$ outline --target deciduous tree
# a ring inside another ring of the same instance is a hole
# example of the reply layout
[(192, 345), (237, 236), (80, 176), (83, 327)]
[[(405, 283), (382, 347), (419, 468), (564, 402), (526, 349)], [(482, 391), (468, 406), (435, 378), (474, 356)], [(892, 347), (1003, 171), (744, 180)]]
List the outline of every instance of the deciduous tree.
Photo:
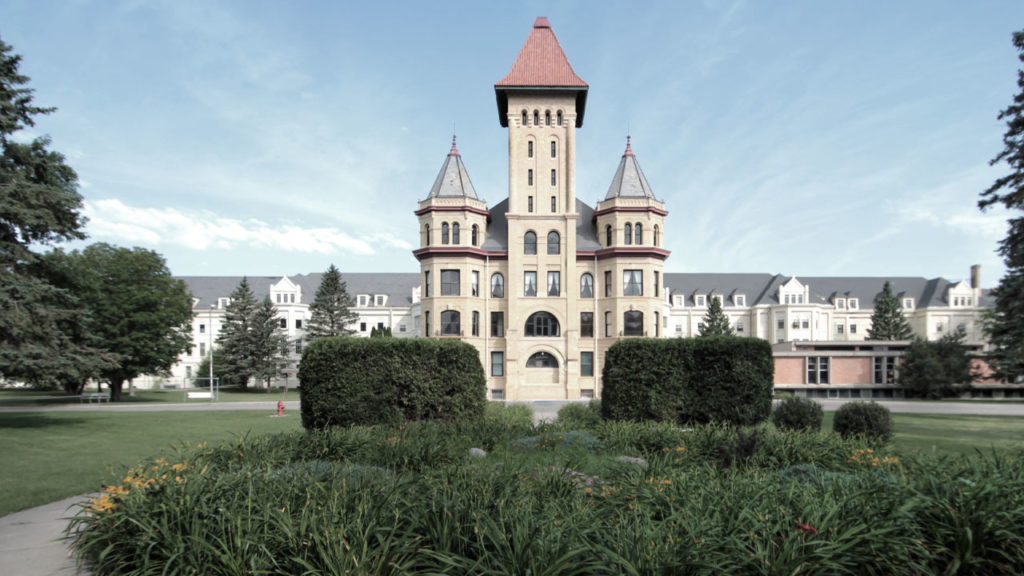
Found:
[(913, 333), (909, 324), (902, 312), (899, 301), (893, 292), (890, 282), (886, 280), (882, 292), (875, 303), (871, 319), (872, 325), (867, 334), (867, 339), (888, 341), (899, 340), (907, 340), (911, 338)]
[(947, 334), (937, 341), (930, 342), (919, 339), (915, 339), (903, 354), (900, 366), (898, 382), (909, 395), (932, 399), (954, 396), (970, 385), (973, 379), (970, 357), (965, 343), (966, 335), (963, 331), (957, 330)]
[(342, 280), (341, 275), (337, 268), (332, 264), (324, 274), (310, 306), (311, 317), (307, 325), (306, 334), (307, 339), (312, 341), (318, 338), (334, 336), (347, 336), (353, 334), (353, 330), (347, 327), (358, 319), (358, 315), (351, 310), (354, 304), (347, 292), (346, 283)]

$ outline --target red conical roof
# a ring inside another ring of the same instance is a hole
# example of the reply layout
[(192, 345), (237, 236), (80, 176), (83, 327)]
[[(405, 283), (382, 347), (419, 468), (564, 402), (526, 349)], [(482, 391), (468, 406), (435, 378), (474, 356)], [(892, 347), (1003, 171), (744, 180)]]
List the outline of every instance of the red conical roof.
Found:
[(511, 69), (507, 75), (496, 83), (496, 87), (566, 87), (585, 88), (589, 86), (574, 71), (554, 34), (550, 24), (546, 17), (538, 17), (529, 35)]

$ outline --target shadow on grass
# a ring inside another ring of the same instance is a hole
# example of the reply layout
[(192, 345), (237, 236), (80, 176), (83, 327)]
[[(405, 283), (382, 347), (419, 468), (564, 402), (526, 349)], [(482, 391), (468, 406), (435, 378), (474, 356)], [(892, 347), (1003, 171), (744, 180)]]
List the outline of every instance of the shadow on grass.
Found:
[(46, 414), (37, 413), (0, 413), (0, 429), (15, 429), (46, 428), (60, 426), (78, 425), (86, 421), (85, 419), (73, 416), (63, 415), (56, 417)]

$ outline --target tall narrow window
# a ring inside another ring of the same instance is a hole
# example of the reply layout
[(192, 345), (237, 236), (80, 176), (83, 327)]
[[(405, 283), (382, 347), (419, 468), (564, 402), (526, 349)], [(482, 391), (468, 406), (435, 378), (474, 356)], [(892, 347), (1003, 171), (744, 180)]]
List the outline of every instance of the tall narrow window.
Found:
[(593, 298), (593, 277), (590, 273), (585, 273), (581, 276), (580, 291), (580, 298)]
[(659, 298), (660, 286), (660, 272), (654, 270), (654, 296)]
[(632, 244), (632, 225), (626, 222), (624, 230), (624, 242), (627, 246)]
[(495, 298), (504, 298), (504, 279), (502, 273), (494, 273), (491, 278), (491, 296)]
[(424, 297), (429, 298), (431, 295), (430, 271), (424, 271)]
[(442, 224), (442, 235), (441, 244), (445, 245), (449, 244), (449, 224), (446, 222)]
[(461, 336), (460, 319), (460, 313), (457, 311), (451, 310), (441, 311), (441, 334), (447, 336)]
[(638, 245), (642, 245), (643, 241), (642, 239), (643, 231), (642, 233), (643, 228), (641, 223), (636, 223), (634, 226), (634, 244)]
[(537, 238), (536, 234), (532, 231), (528, 231), (524, 236), (524, 254), (537, 254)]
[(471, 230), (471, 241), (473, 246), (475, 247), (479, 245), (478, 235), (479, 231), (479, 227), (474, 224)]
[(658, 312), (654, 312), (654, 336), (659, 338), (660, 334), (660, 315)]
[(558, 111), (557, 114), (557, 122), (558, 126), (562, 126), (563, 124), (563, 115), (562, 111)]
[(557, 186), (557, 177), (556, 170), (552, 168), (551, 173), (551, 186)]
[(534, 201), (533, 196), (529, 196), (528, 199), (528, 212), (531, 213), (534, 211), (533, 204)]
[(431, 333), (430, 311), (424, 311), (424, 327), (425, 331), (424, 336), (426, 337), (430, 337)]
[(471, 336), (479, 336), (479, 320), (480, 320), (478, 311), (473, 311), (472, 313)]
[(479, 271), (471, 271), (471, 295), (475, 297), (479, 297)]
[(536, 127), (540, 125), (539, 118), (539, 112), (535, 110), (533, 113), (533, 123)]
[(611, 297), (613, 292), (612, 285), (612, 273), (610, 270), (604, 272), (604, 297)]
[(430, 225), (426, 223), (425, 228), (425, 245), (430, 247), (431, 243), (431, 232)]
[(523, 110), (521, 114), (521, 124), (525, 127), (528, 123), (528, 114), (526, 110)]
[(556, 157), (557, 147), (556, 141), (552, 140), (550, 144), (551, 144), (551, 157), (554, 158)]
[(528, 169), (528, 186), (533, 186), (533, 171), (532, 169)]
[(534, 150), (533, 151), (534, 145), (533, 141), (528, 141), (528, 158), (533, 158)]
[(491, 352), (491, 375), (495, 377), (504, 377), (504, 353), (499, 351)]
[(456, 296), (460, 295), (460, 270), (441, 270), (441, 296)]
[(550, 201), (551, 199), (551, 204), (550, 211), (553, 213), (557, 212), (557, 203), (556, 196), (551, 196)]
[(550, 297), (555, 297), (560, 296), (560, 272), (556, 271), (549, 271), (547, 274), (547, 295)]
[(546, 127), (551, 125), (551, 115), (550, 111), (546, 111), (545, 114), (545, 123)]
[(536, 296), (537, 292), (537, 275), (536, 271), (526, 271), (524, 274), (524, 296)]
[(612, 329), (612, 325), (611, 320), (612, 316), (610, 311), (606, 311), (604, 315), (604, 329), (605, 337), (612, 337), (613, 332)]
[(460, 225), (457, 223), (453, 223), (452, 228), (452, 244), (457, 245), (460, 243)]
[(547, 254), (552, 255), (556, 255), (560, 254), (560, 234), (556, 231), (550, 231), (547, 237)]
[(613, 231), (611, 226), (607, 224), (606, 229), (606, 238), (605, 247), (611, 247), (612, 243), (613, 235)]
[(624, 283), (623, 296), (643, 296), (643, 289), (642, 284), (643, 282), (641, 270), (624, 270)]
[(639, 311), (626, 311), (624, 315), (623, 336), (643, 336), (643, 313)]
[(581, 377), (593, 377), (594, 363), (593, 352), (581, 352), (580, 366), (581, 374), (580, 372)]
[(490, 336), (498, 338), (502, 338), (505, 336), (504, 331), (504, 312), (491, 312)]
[(653, 244), (655, 247), (659, 246), (660, 239), (659, 236), (659, 226), (655, 225), (653, 229)]
[(580, 337), (589, 338), (593, 337), (593, 312), (581, 312), (580, 317)]

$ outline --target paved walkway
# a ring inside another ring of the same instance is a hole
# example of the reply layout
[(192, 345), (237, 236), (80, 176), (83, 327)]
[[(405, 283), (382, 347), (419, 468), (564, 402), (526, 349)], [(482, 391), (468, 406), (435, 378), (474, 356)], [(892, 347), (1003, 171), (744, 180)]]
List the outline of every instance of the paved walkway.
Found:
[[(85, 576), (89, 573), (78, 568), (61, 538), (71, 516), (77, 511), (71, 507), (76, 503), (85, 500), (87, 496), (77, 496), (43, 506), (0, 517), (0, 573), (22, 576)], [(222, 403), (196, 402), (176, 404), (73, 404), (48, 406), (0, 407), (0, 412), (55, 411), (158, 411), (276, 410), (276, 401), (226, 402)], [(985, 415), (1024, 416), (1024, 404), (965, 402), (937, 402), (879, 401), (895, 413), (968, 414)], [(537, 420), (555, 420), (558, 411), (567, 401), (530, 402)], [(826, 411), (834, 411), (846, 401), (842, 400), (819, 400)], [(299, 401), (286, 402), (286, 410), (299, 410)]]

